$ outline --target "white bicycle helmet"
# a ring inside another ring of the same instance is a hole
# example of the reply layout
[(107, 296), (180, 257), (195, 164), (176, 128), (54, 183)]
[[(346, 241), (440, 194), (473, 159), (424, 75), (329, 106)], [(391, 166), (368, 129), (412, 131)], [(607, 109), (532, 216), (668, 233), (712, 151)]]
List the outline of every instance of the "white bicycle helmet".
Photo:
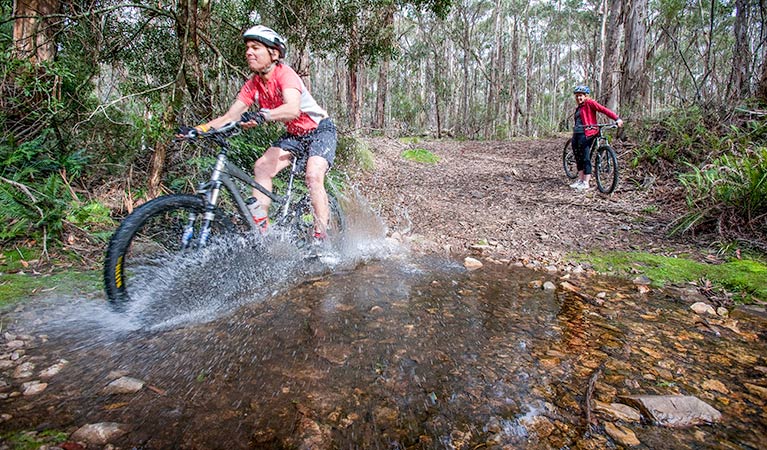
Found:
[(286, 42), (284, 38), (273, 30), (267, 27), (261, 25), (257, 25), (248, 29), (243, 35), (243, 40), (254, 40), (260, 42), (266, 46), (278, 50), (280, 59), (285, 57), (287, 51)]

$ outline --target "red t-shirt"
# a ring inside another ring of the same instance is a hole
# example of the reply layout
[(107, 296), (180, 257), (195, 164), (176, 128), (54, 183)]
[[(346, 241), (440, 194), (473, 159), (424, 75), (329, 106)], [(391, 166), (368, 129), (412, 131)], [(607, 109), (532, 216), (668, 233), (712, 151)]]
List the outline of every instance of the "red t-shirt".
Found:
[(284, 64), (278, 63), (273, 69), (270, 79), (266, 82), (257, 74), (249, 79), (242, 88), (238, 95), (238, 99), (242, 101), (250, 107), (257, 102), (259, 107), (265, 109), (273, 109), (284, 104), (283, 93), (286, 89), (296, 89), (301, 93), (300, 104), (300, 116), (286, 123), (287, 130), (290, 134), (303, 135), (315, 129), (321, 120), (328, 117), (327, 112), (318, 105), (300, 78), (293, 69)]

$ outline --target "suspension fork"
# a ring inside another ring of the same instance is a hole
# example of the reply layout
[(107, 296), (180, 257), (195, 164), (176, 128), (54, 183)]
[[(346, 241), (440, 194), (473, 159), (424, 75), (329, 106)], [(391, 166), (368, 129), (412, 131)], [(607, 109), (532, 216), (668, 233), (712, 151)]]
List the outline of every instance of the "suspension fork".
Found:
[[(201, 185), (198, 189), (197, 193), (202, 194), (205, 202), (205, 209), (198, 242), (198, 247), (202, 247), (206, 245), (210, 235), (211, 224), (215, 218), (215, 209), (220, 192), (221, 184), (221, 175), (226, 163), (226, 149), (222, 149), (218, 157), (209, 181)], [(182, 235), (182, 248), (188, 248), (194, 236), (194, 224), (197, 218), (197, 213), (191, 212)]]

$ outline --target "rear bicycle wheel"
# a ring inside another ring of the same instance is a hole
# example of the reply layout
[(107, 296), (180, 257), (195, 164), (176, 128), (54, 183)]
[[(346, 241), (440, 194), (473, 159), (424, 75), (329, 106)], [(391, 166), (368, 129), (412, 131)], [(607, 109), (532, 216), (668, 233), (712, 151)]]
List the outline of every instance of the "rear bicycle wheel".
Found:
[[(308, 244), (312, 241), (314, 229), (314, 217), (310, 197), (307, 195), (294, 204), (292, 210), (290, 223), (289, 225), (296, 237), (299, 246), (304, 246)], [(328, 193), (329, 211), (329, 221), (327, 229), (328, 238), (333, 242), (338, 242), (346, 228), (346, 221), (345, 216), (336, 197), (332, 194)]]
[(562, 158), (564, 171), (566, 175), (569, 179), (574, 179), (578, 177), (578, 173), (575, 156), (572, 147), (572, 137), (566, 141), (563, 149)]
[(596, 154), (595, 174), (598, 189), (601, 193), (608, 194), (612, 193), (617, 187), (619, 179), (618, 160), (615, 152), (609, 145), (598, 147)]
[[(177, 194), (159, 197), (142, 205), (125, 218), (110, 239), (106, 252), (103, 272), (106, 296), (116, 310), (123, 310), (134, 291), (141, 286), (151, 286), (158, 271), (180, 253), (191, 252), (198, 248), (205, 204), (201, 197), (190, 195)], [(210, 229), (212, 235), (234, 231), (235, 227), (230, 220), (217, 210)], [(192, 233), (187, 245), (183, 245), (182, 239), (185, 229)]]

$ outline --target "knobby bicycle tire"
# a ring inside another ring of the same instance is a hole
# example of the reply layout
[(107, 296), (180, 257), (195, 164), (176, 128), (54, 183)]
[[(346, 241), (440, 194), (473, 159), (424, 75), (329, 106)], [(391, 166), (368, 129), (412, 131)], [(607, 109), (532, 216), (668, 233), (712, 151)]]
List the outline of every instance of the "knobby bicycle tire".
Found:
[(563, 150), (562, 156), (563, 168), (566, 175), (569, 179), (575, 179), (578, 175), (577, 166), (574, 153), (572, 147), (572, 138), (569, 138), (565, 143)]
[[(199, 237), (199, 227), (202, 222), (205, 205), (202, 197), (180, 194), (159, 197), (142, 205), (125, 218), (112, 236), (107, 247), (104, 265), (104, 281), (107, 298), (116, 309), (121, 310), (130, 299), (130, 286), (134, 284), (134, 277), (141, 277), (140, 273), (148, 269), (160, 267), (177, 253), (196, 248), (196, 241)], [(234, 224), (217, 209), (216, 217), (211, 225), (211, 234), (218, 234), (235, 230)], [(181, 248), (181, 239), (184, 228), (189, 222), (190, 213), (195, 213), (197, 218), (194, 222), (194, 237), (188, 249)]]
[(598, 147), (596, 157), (595, 172), (597, 187), (600, 192), (606, 194), (610, 194), (617, 188), (619, 177), (618, 160), (615, 152), (609, 145)]

